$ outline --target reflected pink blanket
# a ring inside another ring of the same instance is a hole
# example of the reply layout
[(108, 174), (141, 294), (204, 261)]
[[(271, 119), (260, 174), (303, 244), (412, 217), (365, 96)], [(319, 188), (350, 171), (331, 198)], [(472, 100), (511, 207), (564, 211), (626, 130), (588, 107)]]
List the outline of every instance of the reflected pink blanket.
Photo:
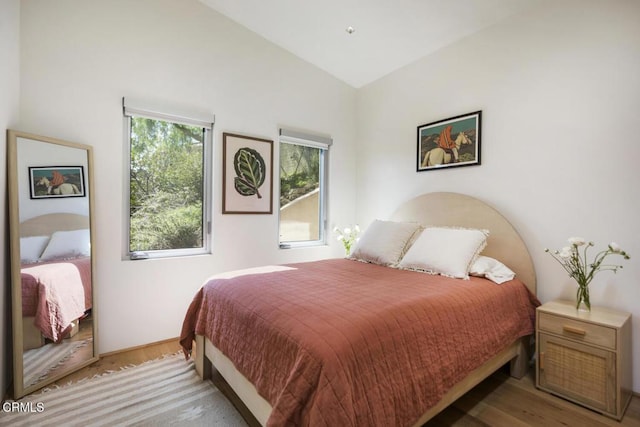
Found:
[(29, 265), (21, 268), (22, 286), (22, 308), (24, 317), (35, 316), (34, 324), (45, 337), (57, 342), (64, 338), (72, 326), (71, 322), (83, 316), (86, 310), (90, 309), (92, 305), (91, 280), (91, 261), (90, 257), (69, 260)]
[(518, 279), (499, 285), (484, 279), (461, 280), (389, 268), (342, 259), (288, 265), (290, 269), (269, 273), (213, 278), (197, 293), (186, 315), (180, 340), (186, 353), (190, 352), (195, 334), (202, 334), (231, 359), (238, 370), (255, 385), (258, 391), (274, 407), (267, 425), (374, 426), (410, 426), (453, 385), (519, 337), (533, 333), (536, 299)]

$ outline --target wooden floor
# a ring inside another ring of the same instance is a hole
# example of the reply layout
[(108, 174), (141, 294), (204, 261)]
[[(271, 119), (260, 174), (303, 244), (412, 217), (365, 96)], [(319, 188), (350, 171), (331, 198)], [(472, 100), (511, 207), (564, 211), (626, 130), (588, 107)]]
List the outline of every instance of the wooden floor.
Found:
[[(575, 426), (579, 427), (626, 426), (640, 427), (640, 397), (634, 396), (621, 422), (610, 419), (597, 413), (536, 389), (534, 385), (533, 371), (521, 380), (510, 378), (506, 370), (498, 371), (465, 395), (425, 425), (425, 427), (444, 427), (448, 426), (465, 427), (487, 426), (504, 427), (537, 426)], [(134, 365), (179, 351), (178, 341), (174, 340), (102, 357), (100, 361), (60, 380), (60, 384), (81, 379), (129, 365)], [(223, 383), (221, 378), (213, 381), (230, 399), (235, 406), (241, 409), (241, 414), (246, 410), (241, 403)], [(250, 425), (255, 425), (255, 420), (248, 420)]]
[(583, 427), (628, 426), (640, 427), (640, 397), (634, 396), (621, 422), (609, 418), (535, 388), (534, 368), (530, 370), (528, 375), (520, 380), (510, 377), (506, 368), (495, 373), (466, 394), (424, 426), (430, 427), (445, 426), (493, 426), (502, 427), (537, 426), (574, 426)]

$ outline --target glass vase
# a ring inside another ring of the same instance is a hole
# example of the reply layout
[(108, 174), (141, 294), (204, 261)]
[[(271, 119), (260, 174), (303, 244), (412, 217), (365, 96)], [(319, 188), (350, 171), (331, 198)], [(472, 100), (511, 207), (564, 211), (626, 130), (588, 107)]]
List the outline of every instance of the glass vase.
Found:
[(576, 295), (576, 309), (579, 311), (590, 311), (591, 309), (589, 290), (588, 285), (580, 285), (579, 283)]

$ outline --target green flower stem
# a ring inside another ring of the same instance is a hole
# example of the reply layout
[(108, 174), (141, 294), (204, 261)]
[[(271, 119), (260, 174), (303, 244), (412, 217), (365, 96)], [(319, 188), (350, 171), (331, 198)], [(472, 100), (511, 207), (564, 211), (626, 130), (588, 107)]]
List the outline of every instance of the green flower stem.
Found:
[(576, 309), (579, 309), (581, 304), (583, 304), (586, 306), (587, 310), (591, 310), (590, 298), (588, 285), (579, 285), (577, 290), (576, 297)]

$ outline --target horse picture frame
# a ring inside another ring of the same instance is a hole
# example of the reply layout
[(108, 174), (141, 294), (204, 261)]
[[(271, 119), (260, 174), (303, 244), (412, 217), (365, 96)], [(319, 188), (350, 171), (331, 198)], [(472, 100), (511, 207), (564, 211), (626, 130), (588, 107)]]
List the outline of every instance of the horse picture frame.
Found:
[(30, 193), (30, 199), (36, 199), (82, 197), (86, 196), (85, 186), (84, 171), (83, 166), (47, 166), (43, 167), (29, 167)]
[(446, 168), (476, 165), (481, 165), (481, 110), (461, 115), (417, 126), (417, 172)]

